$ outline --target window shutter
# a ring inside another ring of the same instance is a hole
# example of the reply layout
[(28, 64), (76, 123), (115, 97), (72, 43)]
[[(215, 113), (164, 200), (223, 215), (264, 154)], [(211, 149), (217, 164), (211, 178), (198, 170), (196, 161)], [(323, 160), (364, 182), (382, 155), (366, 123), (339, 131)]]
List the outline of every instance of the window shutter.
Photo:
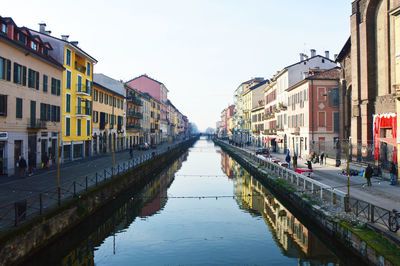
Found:
[(16, 118), (22, 118), (22, 99), (20, 98), (16, 98)]
[(56, 116), (57, 118), (56, 117), (56, 122), (60, 122), (60, 108), (58, 105), (56, 109), (57, 114)]
[(47, 75), (43, 75), (43, 92), (47, 92), (47, 87), (48, 79)]
[(57, 80), (57, 96), (60, 96), (61, 90), (61, 81), (59, 80)]
[(27, 70), (26, 66), (23, 66), (23, 78), (22, 82), (23, 86), (26, 86), (26, 80), (27, 76), (26, 78), (27, 72), (26, 74)]
[(44, 109), (44, 103), (40, 103), (40, 120), (43, 121), (45, 120), (45, 117), (44, 112), (45, 114)]
[(14, 83), (17, 83), (18, 78), (17, 63), (14, 62), (14, 72), (13, 79)]
[(51, 111), (50, 104), (46, 104), (46, 107), (47, 111), (46, 109), (47, 112), (46, 121), (51, 121)]
[(36, 89), (39, 90), (39, 82), (40, 84), (39, 79), (39, 75), (40, 77), (39, 72), (35, 72), (36, 74)]
[(11, 81), (11, 61), (9, 60), (7, 60), (7, 78), (6, 76), (7, 81)]

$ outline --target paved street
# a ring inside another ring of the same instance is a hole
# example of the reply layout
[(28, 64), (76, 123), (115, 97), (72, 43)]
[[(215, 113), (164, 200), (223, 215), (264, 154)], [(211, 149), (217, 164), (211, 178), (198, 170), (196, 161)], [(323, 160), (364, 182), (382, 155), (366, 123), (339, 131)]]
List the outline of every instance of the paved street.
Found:
[[(392, 186), (389, 181), (383, 181), (377, 178), (372, 178), (372, 187), (366, 187), (366, 180), (360, 176), (350, 176), (350, 195), (355, 198), (369, 202), (377, 206), (390, 210), (395, 209), (400, 210), (400, 185)], [(341, 175), (340, 174), (345, 167), (335, 167), (327, 165), (313, 164), (314, 173), (312, 176), (315, 180), (336, 188), (341, 191), (347, 193), (347, 176)], [(286, 155), (278, 153), (271, 153), (271, 156), (279, 159), (284, 162)], [(306, 161), (299, 159), (298, 162), (298, 167), (306, 168)], [(254, 152), (253, 147), (247, 147), (243, 149)]]
[[(57, 187), (57, 169), (54, 167), (44, 170), (38, 170), (37, 173), (30, 177), (22, 178), (16, 176), (8, 177), (2, 177), (0, 184), (0, 198), (1, 206), (3, 206), (14, 202)], [(97, 172), (101, 174), (104, 173), (104, 169), (107, 169), (110, 173), (113, 163), (113, 157), (111, 152), (106, 154), (78, 160), (64, 164), (60, 169), (60, 179), (61, 187), (65, 184), (86, 176), (92, 176)], [(115, 154), (116, 168), (119, 163), (122, 168), (122, 164), (130, 160), (129, 149)], [(160, 153), (166, 151), (170, 147), (181, 142), (177, 141), (172, 143), (164, 143), (159, 145), (157, 149), (143, 151), (142, 156), (153, 152)], [(140, 150), (134, 150), (133, 158), (140, 158)]]

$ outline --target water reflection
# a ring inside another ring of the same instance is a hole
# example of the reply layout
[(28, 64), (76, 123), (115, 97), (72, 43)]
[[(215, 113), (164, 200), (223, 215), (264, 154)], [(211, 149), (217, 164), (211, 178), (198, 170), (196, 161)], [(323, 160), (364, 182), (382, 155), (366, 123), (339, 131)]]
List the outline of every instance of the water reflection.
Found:
[(232, 176), (235, 181), (235, 194), (241, 197), (237, 197), (239, 207), (256, 216), (262, 216), (265, 222), (282, 252), (285, 256), (298, 259), (300, 265), (338, 264), (340, 262), (321, 241), (312, 233), (281, 203), (256, 179), (252, 176), (227, 154), (222, 151), (221, 157), (224, 173), (228, 176)]
[(132, 199), (126, 202), (116, 210), (112, 216), (99, 226), (85, 240), (72, 250), (62, 260), (61, 264), (70, 266), (75, 265), (95, 265), (94, 260), (94, 254), (98, 247), (104, 243), (104, 240), (111, 236), (113, 237), (113, 252), (115, 255), (115, 235), (119, 233), (123, 233), (135, 220), (138, 217), (142, 218), (149, 217), (161, 211), (164, 207), (167, 201), (167, 192), (168, 188), (173, 181), (175, 173), (181, 168), (182, 164), (187, 158), (188, 153), (186, 153), (174, 162), (171, 166), (145, 186), (140, 193), (132, 197)]

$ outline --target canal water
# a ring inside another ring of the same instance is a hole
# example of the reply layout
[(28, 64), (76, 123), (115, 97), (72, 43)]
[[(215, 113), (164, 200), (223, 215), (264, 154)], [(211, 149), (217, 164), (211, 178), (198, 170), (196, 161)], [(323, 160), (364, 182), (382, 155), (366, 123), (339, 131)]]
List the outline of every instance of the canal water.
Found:
[(191, 149), (138, 193), (126, 194), (123, 201), (116, 201), (112, 206), (55, 243), (31, 259), (31, 264), (52, 265), (337, 265), (342, 264), (332, 251), (264, 187), (210, 140), (200, 139)]

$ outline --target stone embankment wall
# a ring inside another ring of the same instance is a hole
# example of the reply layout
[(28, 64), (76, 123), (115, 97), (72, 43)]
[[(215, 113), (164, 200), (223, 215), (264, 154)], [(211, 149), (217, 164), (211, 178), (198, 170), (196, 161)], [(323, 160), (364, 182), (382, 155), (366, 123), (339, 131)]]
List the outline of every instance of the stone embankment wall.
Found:
[(161, 172), (166, 167), (186, 151), (198, 139), (192, 139), (182, 143), (181, 145), (142, 164), (133, 169), (118, 176), (108, 180), (101, 185), (93, 188), (88, 191), (83, 193), (49, 212), (44, 215), (25, 223), (21, 223), (18, 227), (11, 229), (0, 236), (0, 265), (20, 264), (25, 258), (30, 256), (48, 244), (75, 227), (106, 204), (114, 200), (121, 193), (135, 186), (142, 186)]
[(307, 227), (315, 229), (323, 242), (331, 246), (337, 253), (336, 255), (347, 265), (353, 265), (358, 262), (375, 265), (400, 265), (400, 256), (397, 255), (400, 249), (369, 228), (357, 228), (338, 218), (331, 215), (318, 206), (313, 203), (310, 199), (303, 197), (301, 193), (295, 192), (291, 186), (283, 183), (279, 177), (274, 176), (274, 173), (266, 171), (264, 167), (260, 167), (259, 163), (253, 160), (253, 158), (243, 155), (239, 148), (233, 146), (217, 140), (215, 142), (252, 175), (264, 185), (297, 217), (301, 217)]

